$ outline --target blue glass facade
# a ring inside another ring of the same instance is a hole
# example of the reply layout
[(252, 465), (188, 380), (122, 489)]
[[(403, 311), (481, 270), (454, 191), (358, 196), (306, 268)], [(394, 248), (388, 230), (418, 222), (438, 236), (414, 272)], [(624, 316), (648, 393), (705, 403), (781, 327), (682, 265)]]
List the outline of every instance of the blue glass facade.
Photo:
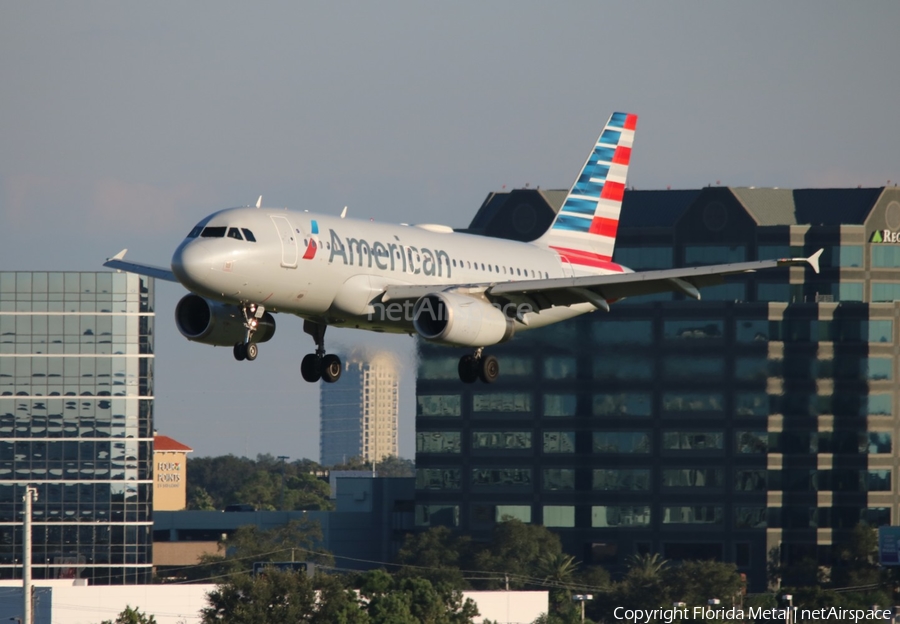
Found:
[(145, 583), (150, 581), (152, 562), (153, 335), (154, 331), (153, 282), (149, 277), (107, 272), (1, 272), (0, 277), (0, 579), (21, 578), (23, 499), (25, 485), (36, 485), (39, 494), (33, 508), (33, 578), (87, 578), (91, 584)]

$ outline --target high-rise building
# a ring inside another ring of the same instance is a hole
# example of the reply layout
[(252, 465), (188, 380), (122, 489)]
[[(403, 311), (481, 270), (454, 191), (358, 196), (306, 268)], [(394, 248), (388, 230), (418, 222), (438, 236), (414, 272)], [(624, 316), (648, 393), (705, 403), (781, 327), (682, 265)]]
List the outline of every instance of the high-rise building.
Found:
[(142, 276), (105, 272), (0, 272), (0, 579), (21, 578), (23, 557), (23, 497), (27, 485), (36, 486), (38, 496), (33, 505), (32, 555), (33, 578), (87, 578), (91, 584), (147, 583), (151, 578), (153, 395), (153, 279)]
[(342, 376), (339, 382), (334, 384), (320, 384), (320, 463), (327, 466), (345, 463), (354, 458), (377, 462), (385, 457), (398, 455), (399, 369), (393, 354), (383, 352), (374, 354), (357, 353), (345, 358)]
[[(756, 592), (767, 586), (767, 564), (781, 563), (787, 582), (840, 565), (839, 550), (859, 522), (872, 526), (898, 523), (898, 501), (893, 491), (900, 465), (892, 443), (898, 439), (900, 281), (900, 188), (799, 190), (719, 188), (686, 191), (626, 191), (614, 260), (638, 270), (807, 255), (824, 247), (821, 274), (799, 267), (761, 272), (701, 290), (702, 302), (674, 292), (617, 302), (608, 313), (598, 312), (528, 333), (486, 350), (500, 359), (501, 374), (497, 384), (461, 384), (456, 371), (460, 351), (421, 343), (417, 386), (416, 521), (421, 528), (443, 523), (484, 539), (496, 522), (508, 516), (554, 528), (569, 552), (583, 561), (619, 567), (629, 554), (655, 552), (668, 559), (709, 558), (735, 563)], [(527, 240), (541, 234), (516, 231), (516, 224), (548, 223), (562, 193), (517, 191), (489, 196), (472, 228)]]

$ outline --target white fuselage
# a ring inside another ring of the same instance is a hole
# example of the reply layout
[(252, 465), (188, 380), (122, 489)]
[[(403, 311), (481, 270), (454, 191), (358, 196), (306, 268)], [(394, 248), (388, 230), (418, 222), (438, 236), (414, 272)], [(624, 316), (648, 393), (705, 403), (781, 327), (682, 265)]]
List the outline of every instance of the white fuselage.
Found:
[[(553, 250), (533, 244), (458, 233), (441, 226), (416, 226), (394, 225), (295, 211), (249, 208), (234, 208), (215, 213), (197, 225), (214, 229), (185, 239), (172, 256), (172, 271), (183, 285), (196, 294), (226, 303), (263, 305), (270, 312), (286, 312), (331, 325), (355, 327), (378, 331), (413, 332), (408, 315), (373, 318), (373, 303), (390, 285), (434, 285), (437, 291), (443, 287), (565, 277), (579, 274)], [(520, 321), (520, 329), (539, 327), (596, 309), (590, 303), (535, 312)], [(231, 227), (245, 232), (233, 238)], [(256, 242), (245, 240), (248, 229)], [(592, 274), (607, 272), (596, 268)]]

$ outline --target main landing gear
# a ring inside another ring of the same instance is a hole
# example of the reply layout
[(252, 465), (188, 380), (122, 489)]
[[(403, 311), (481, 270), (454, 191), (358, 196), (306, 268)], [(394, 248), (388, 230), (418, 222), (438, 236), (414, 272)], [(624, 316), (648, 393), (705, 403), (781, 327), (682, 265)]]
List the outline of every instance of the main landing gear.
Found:
[(483, 356), (483, 348), (478, 348), (474, 354), (462, 356), (459, 361), (458, 370), (460, 380), (465, 383), (473, 383), (479, 379), (486, 383), (493, 383), (499, 378), (499, 362), (495, 356)]
[(301, 375), (305, 381), (313, 383), (321, 379), (328, 383), (334, 383), (340, 378), (342, 371), (342, 364), (340, 359), (337, 355), (325, 353), (324, 336), (327, 325), (305, 320), (303, 330), (312, 336), (316, 344), (316, 352), (305, 356), (301, 363)]
[(259, 325), (259, 321), (263, 316), (265, 312), (265, 307), (254, 304), (246, 304), (242, 306), (242, 312), (244, 319), (244, 326), (246, 330), (244, 341), (236, 343), (233, 348), (233, 352), (234, 358), (238, 361), (252, 361), (256, 359), (258, 355), (258, 345), (252, 341), (252, 337)]

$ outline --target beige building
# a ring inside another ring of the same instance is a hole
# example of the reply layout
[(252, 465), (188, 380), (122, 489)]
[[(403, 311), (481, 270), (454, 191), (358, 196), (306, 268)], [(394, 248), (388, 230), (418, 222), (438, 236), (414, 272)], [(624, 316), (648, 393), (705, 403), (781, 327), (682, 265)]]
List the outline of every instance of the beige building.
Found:
[(345, 358), (344, 370), (340, 382), (335, 384), (322, 384), (320, 398), (320, 463), (327, 466), (344, 463), (357, 456), (366, 461), (379, 461), (385, 457), (398, 455), (399, 366), (394, 355), (387, 352), (372, 353), (355, 353)]
[(191, 448), (167, 436), (155, 435), (154, 440), (153, 465), (153, 507), (154, 511), (178, 511), (186, 508), (186, 485), (187, 453), (192, 452)]

